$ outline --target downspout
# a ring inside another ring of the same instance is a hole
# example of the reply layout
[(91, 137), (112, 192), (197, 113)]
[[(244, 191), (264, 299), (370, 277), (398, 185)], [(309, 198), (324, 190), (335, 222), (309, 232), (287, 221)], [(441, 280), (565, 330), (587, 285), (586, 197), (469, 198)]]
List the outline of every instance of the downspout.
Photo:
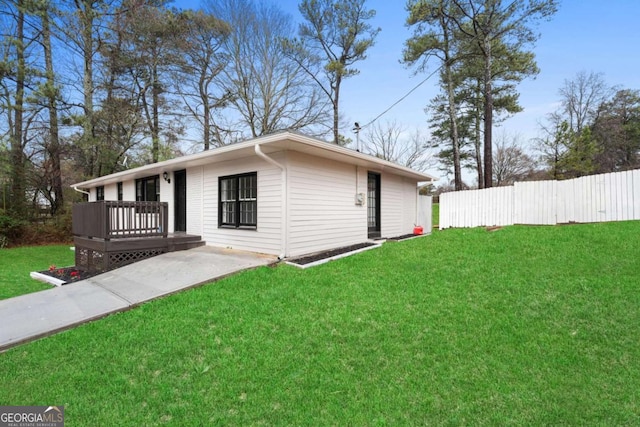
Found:
[(76, 186), (72, 186), (73, 190), (75, 190), (75, 191), (80, 193), (85, 194), (89, 197), (90, 197), (90, 192), (85, 191), (77, 188)]
[(255, 144), (255, 153), (264, 160), (280, 169), (282, 173), (282, 204), (281, 227), (281, 241), (282, 251), (278, 258), (283, 259), (287, 256), (288, 250), (288, 203), (287, 180), (287, 171), (285, 167), (264, 153), (261, 149), (260, 144)]

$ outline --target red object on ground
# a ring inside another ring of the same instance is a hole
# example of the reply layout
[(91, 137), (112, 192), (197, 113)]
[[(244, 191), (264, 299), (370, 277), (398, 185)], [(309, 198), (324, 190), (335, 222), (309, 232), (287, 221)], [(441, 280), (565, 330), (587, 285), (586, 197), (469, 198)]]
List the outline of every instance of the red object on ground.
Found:
[(415, 226), (413, 230), (413, 234), (416, 235), (422, 235), (423, 233), (423, 227), (421, 226)]

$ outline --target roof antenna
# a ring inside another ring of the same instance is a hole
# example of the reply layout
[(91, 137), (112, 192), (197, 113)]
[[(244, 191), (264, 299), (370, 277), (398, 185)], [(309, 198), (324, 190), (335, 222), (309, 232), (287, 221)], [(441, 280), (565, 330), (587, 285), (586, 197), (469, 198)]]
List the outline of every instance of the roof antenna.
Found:
[(126, 154), (121, 164), (126, 170), (127, 167), (128, 157)]
[(356, 135), (356, 151), (359, 152), (360, 152), (360, 148), (359, 135), (361, 128), (358, 122), (355, 122), (352, 131), (354, 131)]

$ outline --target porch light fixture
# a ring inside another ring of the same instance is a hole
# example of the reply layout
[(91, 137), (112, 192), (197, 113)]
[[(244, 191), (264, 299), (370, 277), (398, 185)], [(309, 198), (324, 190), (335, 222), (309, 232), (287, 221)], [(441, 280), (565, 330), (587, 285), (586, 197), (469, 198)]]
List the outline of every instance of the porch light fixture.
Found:
[(166, 171), (164, 172), (163, 173), (163, 179), (168, 183), (172, 182), (171, 181), (169, 177), (169, 175)]

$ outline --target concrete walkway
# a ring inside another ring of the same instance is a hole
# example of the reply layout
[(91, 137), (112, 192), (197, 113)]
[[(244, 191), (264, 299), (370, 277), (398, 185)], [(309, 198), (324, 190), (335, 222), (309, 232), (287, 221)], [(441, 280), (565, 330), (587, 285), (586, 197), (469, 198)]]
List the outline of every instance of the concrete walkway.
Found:
[(75, 283), (52, 289), (11, 298), (0, 301), (0, 351), (63, 330), (103, 317), (111, 313), (127, 310), (147, 301), (212, 281), (243, 270), (270, 264), (276, 261), (274, 257), (204, 246), (199, 248), (165, 254), (133, 264)]

